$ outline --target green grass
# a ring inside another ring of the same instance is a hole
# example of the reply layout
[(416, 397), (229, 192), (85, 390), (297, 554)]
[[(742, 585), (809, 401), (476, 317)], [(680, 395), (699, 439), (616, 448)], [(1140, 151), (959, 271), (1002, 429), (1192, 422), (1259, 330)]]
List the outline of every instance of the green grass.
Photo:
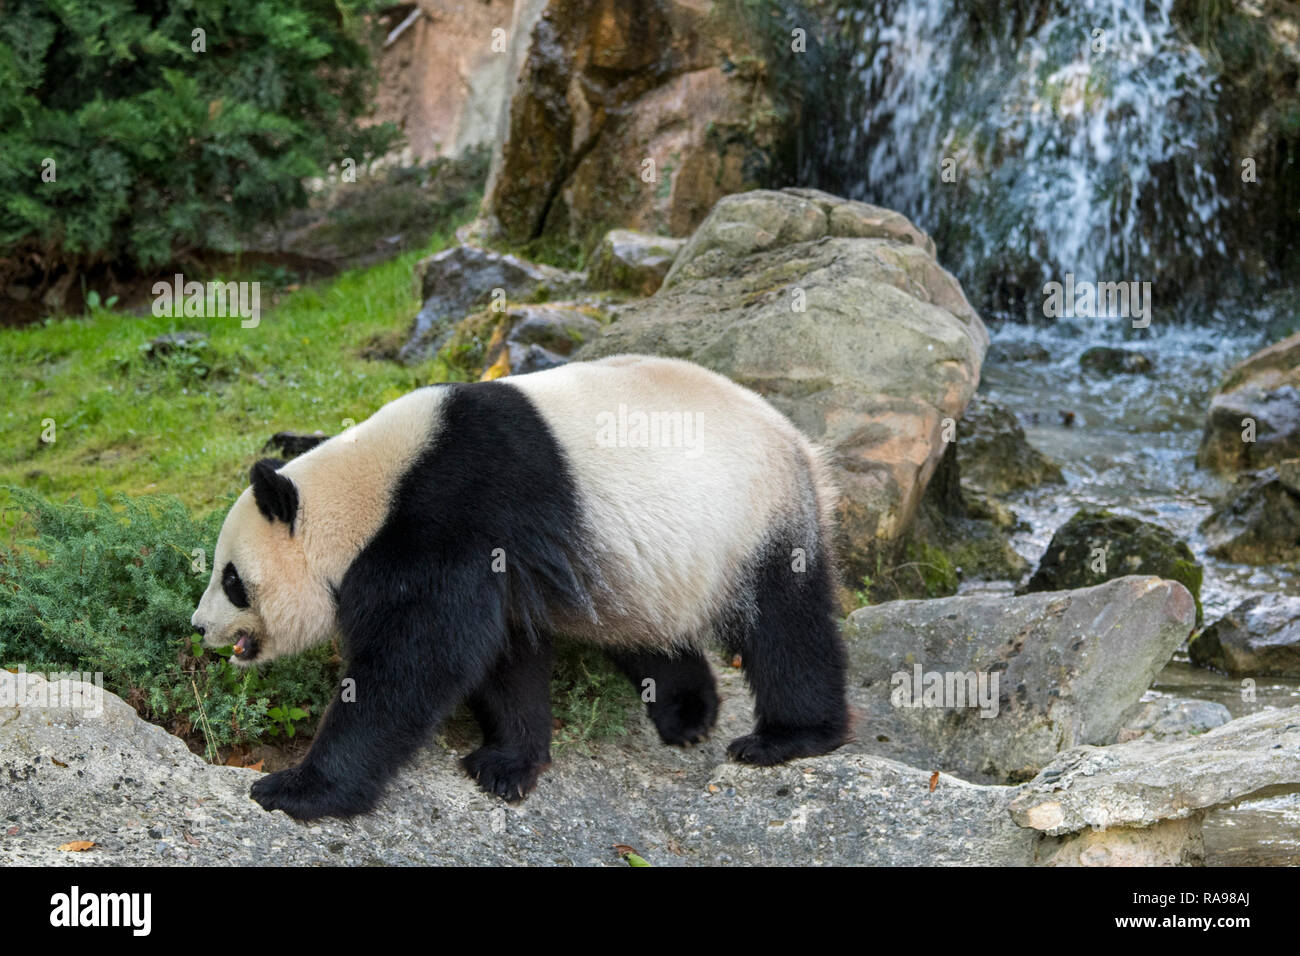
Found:
[[(373, 268), (345, 273), (326, 283), (273, 297), (263, 284), (260, 324), (243, 329), (238, 318), (178, 318), (130, 315), (102, 310), (89, 316), (0, 331), (0, 377), (6, 384), (6, 405), (0, 420), (0, 485), (17, 485), (60, 499), (75, 495), (89, 502), (95, 492), (171, 493), (199, 512), (213, 508), (245, 486), (247, 470), (269, 435), (282, 430), (339, 432), (345, 419), (360, 421), (387, 402), (421, 385), (456, 377), (456, 372), (436, 359), (411, 368), (361, 355), (377, 342), (390, 346), (399, 343), (418, 307), (411, 279), (414, 261), (449, 244), (451, 231), (438, 234), (424, 250), (408, 253)], [(162, 333), (192, 330), (208, 334), (207, 343), (160, 358), (146, 355), (147, 342)], [(54, 442), (42, 443), (43, 422), (55, 423)]]

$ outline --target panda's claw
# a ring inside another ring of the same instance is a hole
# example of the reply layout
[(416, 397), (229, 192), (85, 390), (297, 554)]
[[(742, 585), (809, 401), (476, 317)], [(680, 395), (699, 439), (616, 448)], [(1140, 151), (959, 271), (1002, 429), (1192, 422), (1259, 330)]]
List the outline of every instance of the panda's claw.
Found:
[(510, 803), (522, 801), (534, 787), (541, 772), (547, 764), (543, 761), (534, 760), (494, 746), (485, 745), (462, 759), (462, 766), (481, 789)]

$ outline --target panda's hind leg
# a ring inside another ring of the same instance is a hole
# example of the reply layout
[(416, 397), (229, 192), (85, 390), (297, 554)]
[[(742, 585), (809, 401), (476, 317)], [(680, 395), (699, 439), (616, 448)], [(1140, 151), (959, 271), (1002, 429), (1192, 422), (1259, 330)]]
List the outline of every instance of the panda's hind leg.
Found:
[(727, 629), (727, 642), (741, 657), (742, 668), (755, 697), (756, 725), (753, 732), (730, 742), (727, 753), (737, 761), (759, 765), (775, 765), (792, 759), (828, 753), (844, 743), (850, 731), (846, 695), (846, 655), (833, 614), (833, 591), (830, 571), (825, 561), (813, 557), (804, 570), (796, 570), (789, 553), (774, 548), (758, 566), (754, 583), (754, 607), (739, 615), (738, 623)]
[(553, 645), (549, 636), (541, 635), (533, 641), (521, 636), (504, 652), (483, 683), (466, 699), (482, 730), (484, 744), (462, 759), (462, 766), (483, 790), (511, 802), (523, 799), (534, 787), (542, 770), (549, 764), (552, 720), (550, 697)]
[(637, 692), (647, 703), (647, 713), (664, 743), (675, 746), (686, 746), (704, 741), (713, 727), (718, 714), (718, 697), (714, 677), (706, 660), (700, 652), (692, 649), (675, 654), (648, 652), (612, 652), (608, 655), (630, 680)]

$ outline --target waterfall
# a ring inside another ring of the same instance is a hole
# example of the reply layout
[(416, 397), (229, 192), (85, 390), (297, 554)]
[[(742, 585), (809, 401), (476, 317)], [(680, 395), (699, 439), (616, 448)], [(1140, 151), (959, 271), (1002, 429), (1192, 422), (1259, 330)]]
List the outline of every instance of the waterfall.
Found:
[(1226, 203), (1217, 182), (1231, 161), (1220, 138), (1216, 112), (1218, 84), (1203, 56), (1169, 19), (1173, 0), (1073, 0), (1067, 3), (994, 4), (977, 0), (859, 0), (836, 10), (847, 88), (836, 96), (843, 112), (822, 127), (814, 178), (851, 196), (900, 210), (936, 237), (942, 258), (985, 312), (1024, 318), (1041, 309), (1043, 282), (1071, 275), (1087, 281), (1148, 280), (1168, 298), (1174, 275), (1196, 275), (1205, 259), (1227, 254), (1218, 221)]

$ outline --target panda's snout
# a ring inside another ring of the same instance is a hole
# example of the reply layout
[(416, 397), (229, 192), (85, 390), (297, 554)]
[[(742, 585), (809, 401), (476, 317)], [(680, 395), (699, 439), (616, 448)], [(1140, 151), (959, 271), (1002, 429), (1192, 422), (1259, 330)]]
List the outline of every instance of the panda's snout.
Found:
[(204, 626), (199, 624), (194, 623), (192, 626), (195, 632), (201, 637), (205, 636), (205, 632), (206, 630)]

